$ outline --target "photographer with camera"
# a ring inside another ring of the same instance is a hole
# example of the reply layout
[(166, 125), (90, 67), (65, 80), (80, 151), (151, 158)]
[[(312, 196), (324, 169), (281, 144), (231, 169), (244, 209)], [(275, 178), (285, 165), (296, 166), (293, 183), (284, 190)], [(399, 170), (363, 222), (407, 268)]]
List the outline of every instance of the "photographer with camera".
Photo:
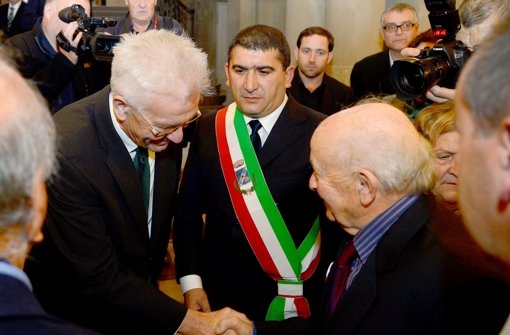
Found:
[(384, 11), (381, 16), (381, 26), (379, 30), (387, 50), (382, 51), (366, 57), (355, 64), (351, 72), (350, 81), (354, 96), (357, 100), (367, 95), (390, 94), (394, 94), (395, 91), (389, 82), (389, 77), (390, 69), (394, 61), (403, 58), (401, 55), (401, 50), (407, 47), (412, 40), (418, 35), (419, 29), (418, 19), (416, 9), (408, 3), (396, 3)]
[[(78, 22), (74, 21), (67, 23), (62, 21), (59, 17), (60, 11), (74, 4), (78, 4), (83, 7), (86, 13), (90, 14), (90, 2), (86, 0), (47, 0), (44, 9), (43, 16), (37, 21), (32, 30), (12, 37), (6, 41), (6, 45), (16, 50), (18, 55), (17, 60), (19, 70), (24, 77), (33, 80), (48, 103), (53, 113), (70, 103), (74, 102), (99, 90), (108, 84), (110, 75), (110, 64), (106, 62), (99, 62), (86, 55), (79, 55), (76, 51), (84, 33), (78, 30)], [(67, 39), (71, 48), (65, 49), (58, 45), (57, 40), (59, 33)]]
[[(455, 39), (463, 43), (470, 51), (474, 51), (486, 38), (490, 36), (497, 25), (510, 15), (510, 2), (507, 0), (465, 0), (459, 7), (458, 11), (460, 19), (460, 30), (455, 34)], [(426, 91), (425, 97), (435, 102), (443, 102), (454, 99), (455, 95), (455, 89), (439, 85), (434, 85)], [(415, 48), (407, 48), (402, 50), (403, 57), (418, 57), (422, 50)], [(436, 1), (436, 3), (445, 8), (452, 4), (452, 1)], [(425, 4), (433, 2), (425, 0)], [(453, 1), (453, 9), (455, 8), (455, 1)]]

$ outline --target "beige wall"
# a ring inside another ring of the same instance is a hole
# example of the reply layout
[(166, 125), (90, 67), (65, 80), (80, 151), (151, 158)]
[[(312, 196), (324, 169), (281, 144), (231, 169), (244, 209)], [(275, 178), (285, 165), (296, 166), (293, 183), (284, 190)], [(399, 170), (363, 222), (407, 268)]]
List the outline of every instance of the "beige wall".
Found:
[[(246, 26), (258, 23), (269, 24), (281, 29), (286, 35), (293, 52), (295, 43), (300, 31), (309, 26), (316, 25), (322, 26), (331, 31), (335, 38), (335, 48), (334, 59), (328, 71), (332, 76), (349, 85), (350, 72), (355, 62), (366, 56), (381, 50), (382, 44), (379, 34), (380, 16), (389, 0), (228, 0), (228, 31), (226, 35), (232, 38), (235, 33)], [(423, 0), (409, 0), (418, 10), (421, 31), (430, 28), (427, 16), (428, 12), (425, 7)], [(226, 59), (222, 59), (219, 63), (223, 64)]]
[[(349, 84), (350, 71), (355, 62), (382, 49), (382, 43), (378, 32), (380, 16), (388, 3), (397, 2), (393, 0), (213, 0), (186, 0), (187, 5), (196, 9), (195, 38), (197, 42), (210, 56), (210, 63), (218, 82), (224, 84), (225, 78), (223, 66), (226, 61), (227, 48), (230, 41), (239, 30), (247, 26), (258, 23), (272, 25), (282, 30), (286, 35), (293, 54), (297, 37), (304, 28), (314, 25), (322, 26), (331, 31), (335, 38), (334, 60), (328, 70), (330, 74), (344, 83)], [(406, 0), (417, 8), (420, 22), (420, 31), (427, 30), (429, 26), (426, 9), (423, 0)], [(124, 4), (124, 0), (106, 0), (108, 5)]]

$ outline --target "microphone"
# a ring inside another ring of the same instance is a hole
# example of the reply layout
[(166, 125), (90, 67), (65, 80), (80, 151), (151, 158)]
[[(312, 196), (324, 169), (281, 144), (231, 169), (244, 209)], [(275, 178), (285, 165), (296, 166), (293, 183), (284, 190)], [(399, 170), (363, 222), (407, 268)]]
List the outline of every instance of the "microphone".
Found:
[(82, 17), (82, 13), (84, 13), (84, 10), (82, 6), (78, 5), (73, 5), (73, 6), (65, 8), (60, 11), (58, 15), (60, 20), (66, 23), (69, 23), (75, 21), (80, 18)]

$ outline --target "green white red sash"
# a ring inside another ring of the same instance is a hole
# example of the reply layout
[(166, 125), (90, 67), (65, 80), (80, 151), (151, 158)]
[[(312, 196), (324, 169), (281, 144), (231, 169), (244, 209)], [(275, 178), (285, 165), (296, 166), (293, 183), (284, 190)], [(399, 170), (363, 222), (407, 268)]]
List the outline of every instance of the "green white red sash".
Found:
[(309, 304), (303, 295), (303, 282), (311, 276), (317, 267), (320, 256), (320, 226), (318, 217), (307, 236), (297, 249), (270, 192), (249, 137), (247, 128), (242, 114), (233, 102), (228, 108), (224, 108), (217, 113), (216, 120), (216, 133), (221, 166), (234, 209), (243, 230), (261, 266), (268, 275), (278, 282), (278, 296), (273, 299), (266, 315), (266, 320), (280, 320), (297, 316), (307, 318), (310, 314)]

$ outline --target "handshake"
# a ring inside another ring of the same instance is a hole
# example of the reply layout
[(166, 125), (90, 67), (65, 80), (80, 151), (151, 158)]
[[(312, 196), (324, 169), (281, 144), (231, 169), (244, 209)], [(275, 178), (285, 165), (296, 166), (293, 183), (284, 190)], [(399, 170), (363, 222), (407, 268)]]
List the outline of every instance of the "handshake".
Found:
[(219, 334), (230, 335), (252, 335), (254, 327), (252, 322), (243, 314), (229, 308), (223, 308), (223, 309), (213, 312), (206, 313), (188, 309), (187, 313), (177, 334), (190, 335), (215, 335)]

